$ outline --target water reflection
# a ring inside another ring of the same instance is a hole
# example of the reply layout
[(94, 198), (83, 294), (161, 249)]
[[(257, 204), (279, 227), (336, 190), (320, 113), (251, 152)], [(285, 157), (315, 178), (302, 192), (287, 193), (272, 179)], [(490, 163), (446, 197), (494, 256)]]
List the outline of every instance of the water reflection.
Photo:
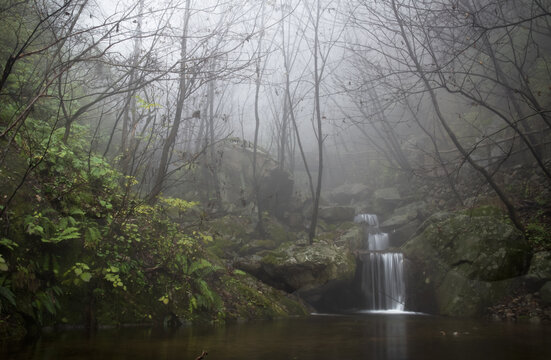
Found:
[[(407, 359), (407, 347), (408, 343), (407, 339), (406, 316), (393, 316), (393, 318), (386, 319), (383, 321), (375, 321), (373, 338), (367, 342), (367, 348), (370, 353), (370, 358), (377, 359)], [(376, 315), (380, 317), (386, 315)]]
[(166, 359), (193, 360), (204, 350), (210, 352), (206, 360), (257, 359), (269, 360), (284, 359), (310, 360), (373, 359), (391, 360), (410, 359), (466, 359), (498, 359), (502, 360), (523, 359), (551, 359), (551, 348), (548, 342), (551, 337), (551, 327), (545, 325), (491, 323), (406, 314), (376, 314), (370, 313), (345, 316), (313, 316), (305, 318), (246, 323), (214, 327), (191, 327), (172, 332), (156, 331), (149, 329), (125, 329), (100, 331), (92, 337), (87, 337), (85, 333), (76, 331), (67, 333), (46, 335), (36, 343), (17, 348), (12, 345), (0, 349), (0, 359), (26, 360), (51, 359), (67, 360), (72, 359), (123, 359), (135, 360), (146, 359), (162, 360)]

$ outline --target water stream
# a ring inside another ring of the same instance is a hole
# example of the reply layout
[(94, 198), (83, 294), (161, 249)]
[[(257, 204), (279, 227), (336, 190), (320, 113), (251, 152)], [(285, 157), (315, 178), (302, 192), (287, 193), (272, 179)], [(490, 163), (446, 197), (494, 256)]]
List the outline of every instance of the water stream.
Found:
[(355, 217), (354, 222), (362, 224), (364, 235), (364, 250), (358, 255), (362, 265), (361, 289), (365, 299), (366, 310), (385, 311), (404, 311), (405, 307), (405, 283), (404, 278), (403, 255), (398, 252), (389, 252), (389, 235), (380, 231), (378, 219), (376, 215), (370, 214), (360, 214)]

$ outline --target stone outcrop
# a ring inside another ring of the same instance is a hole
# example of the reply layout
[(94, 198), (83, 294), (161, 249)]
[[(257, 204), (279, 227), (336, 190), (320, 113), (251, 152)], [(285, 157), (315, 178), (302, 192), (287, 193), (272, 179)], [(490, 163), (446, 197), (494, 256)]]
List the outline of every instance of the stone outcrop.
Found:
[(331, 191), (329, 195), (329, 199), (333, 202), (340, 205), (348, 205), (358, 203), (362, 203), (366, 201), (371, 194), (369, 187), (363, 184), (344, 184), (337, 187)]
[(546, 282), (551, 281), (551, 251), (539, 251), (534, 254), (531, 260), (529, 271), (526, 275), (527, 280), (531, 282), (536, 287), (540, 286)]
[(539, 251), (534, 254), (531, 260), (529, 271), (526, 275), (527, 283), (530, 289), (539, 292), (541, 300), (544, 305), (551, 305), (551, 251)]
[(261, 239), (257, 237), (255, 230), (256, 223), (253, 217), (233, 215), (227, 215), (223, 217), (211, 220), (208, 224), (210, 230), (213, 234), (213, 241), (208, 244), (207, 248), (212, 252), (221, 258), (230, 259), (257, 253), (262, 251), (275, 249), (283, 243), (295, 240), (295, 234), (289, 231), (287, 227), (279, 222), (274, 217), (264, 216), (264, 224), (265, 236)]
[(351, 252), (345, 247), (339, 247), (326, 241), (320, 241), (310, 245), (297, 245), (293, 243), (286, 243), (276, 249), (240, 259), (235, 266), (250, 273), (272, 285), (290, 292), (302, 290), (307, 290), (324, 285), (330, 281), (350, 279), (354, 277), (355, 267), (355, 259)]
[(417, 201), (395, 209), (393, 212), (380, 226), (382, 231), (390, 234), (391, 246), (400, 246), (407, 240), (408, 240), (421, 224), (429, 215), (428, 205), (423, 201)]
[[(189, 199), (201, 200), (208, 208), (225, 212), (254, 216), (255, 192), (253, 168), (254, 149), (251, 143), (238, 138), (228, 138), (216, 144), (214, 151), (215, 160), (211, 159), (210, 153), (200, 156), (195, 163), (199, 165), (189, 172), (187, 180), (183, 187), (175, 189), (179, 195)], [(256, 155), (257, 169), (257, 175), (259, 182), (260, 201), (262, 209), (280, 218), (292, 207), (294, 182), (290, 173), (280, 168), (277, 161), (268, 153), (258, 146)]]
[(310, 245), (293, 242), (284, 243), (276, 249), (241, 257), (235, 262), (234, 266), (255, 276), (268, 284), (291, 293), (296, 293), (319, 310), (319, 304), (333, 302), (328, 300), (343, 294), (342, 291), (352, 290), (356, 266), (354, 252), (361, 243), (361, 232), (358, 226), (353, 226), (345, 231), (333, 233), (335, 236), (326, 236)]
[(328, 223), (339, 223), (352, 221), (352, 220), (356, 214), (356, 208), (349, 206), (323, 206), (319, 208), (319, 217)]
[(480, 316), (486, 307), (496, 302), (523, 282), (522, 276), (527, 272), (530, 256), (530, 249), (522, 233), (501, 215), (487, 215), (482, 211), (477, 213), (439, 213), (432, 216), (422, 225), (417, 234), (402, 247), (405, 256), (412, 274), (409, 285), (410, 307), (422, 307), (422, 303), (431, 304), (433, 308), (424, 310), (452, 316)]
[(542, 302), (546, 305), (551, 305), (551, 281), (547, 281), (540, 289), (540, 295)]
[(371, 208), (369, 212), (375, 213), (382, 217), (385, 217), (391, 214), (393, 210), (400, 206), (403, 202), (403, 199), (398, 189), (394, 187), (389, 187), (375, 190), (373, 197), (373, 202)]

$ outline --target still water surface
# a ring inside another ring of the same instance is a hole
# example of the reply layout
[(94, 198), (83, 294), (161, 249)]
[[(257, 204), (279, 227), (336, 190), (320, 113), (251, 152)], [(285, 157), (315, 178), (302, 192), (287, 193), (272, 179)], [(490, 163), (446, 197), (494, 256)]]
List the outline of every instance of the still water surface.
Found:
[(170, 332), (145, 328), (103, 330), (90, 337), (79, 331), (47, 334), (33, 344), (6, 346), (0, 349), (0, 359), (50, 359), (54, 360), (82, 359), (163, 360), (167, 359), (194, 360), (205, 348), (209, 353), (205, 360), (256, 359), (270, 360), (281, 359), (297, 360), (390, 359), (394, 360), (405, 359), (443, 360), (458, 359), (504, 359), (551, 359), (551, 326), (525, 323), (507, 323), (452, 319), (422, 315), (406, 314), (357, 314), (353, 315), (318, 315), (309, 317), (229, 325), (217, 327), (189, 327)]

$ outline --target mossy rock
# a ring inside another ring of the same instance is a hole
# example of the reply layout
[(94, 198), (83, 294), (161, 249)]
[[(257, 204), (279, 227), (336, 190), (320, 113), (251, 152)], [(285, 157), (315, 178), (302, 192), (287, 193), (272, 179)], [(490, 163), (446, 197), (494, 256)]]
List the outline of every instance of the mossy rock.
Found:
[(301, 303), (299, 299), (280, 290), (275, 289), (259, 281), (251, 275), (242, 272), (238, 272), (233, 275), (226, 274), (220, 277), (214, 288), (222, 299), (224, 303), (224, 313), (225, 319), (229, 321), (236, 320), (271, 319), (280, 317), (299, 316), (309, 314), (305, 305)]
[(527, 278), (532, 280), (543, 281), (551, 281), (551, 251), (541, 251), (535, 253), (532, 257), (529, 270), (527, 274)]
[(546, 305), (551, 305), (551, 281), (547, 281), (541, 288), (540, 291), (540, 295), (542, 302)]
[(338, 247), (331, 243), (319, 241), (312, 245), (306, 246), (297, 246), (292, 243), (284, 244), (277, 249), (269, 252), (261, 259), (260, 264), (263, 271), (276, 283), (285, 284), (285, 288), (291, 291), (308, 289), (318, 287), (334, 280), (350, 279), (354, 276), (356, 264), (355, 259), (348, 247)]
[(270, 217), (266, 216), (264, 219), (264, 225), (266, 234), (265, 235), (266, 240), (272, 241), (278, 245), (282, 244), (286, 242), (293, 241), (295, 240), (295, 234), (287, 229), (284, 225), (277, 221), (274, 217)]
[(525, 273), (530, 255), (530, 249), (522, 233), (509, 222), (500, 217), (482, 216), (472, 217), (461, 214), (443, 218), (439, 221), (434, 221), (425, 227), (424, 231), (404, 245), (403, 250), (406, 256), (421, 258), (428, 256), (431, 252), (435, 254), (437, 260), (458, 271), (470, 279), (488, 281), (494, 281), (519, 276)]
[(213, 233), (213, 241), (208, 246), (208, 250), (217, 256), (223, 258), (230, 258), (243, 247), (243, 245), (249, 242), (254, 231), (254, 226), (249, 218), (232, 215), (228, 215), (208, 222), (210, 233)]
[(275, 241), (267, 239), (269, 240), (254, 240), (243, 245), (238, 251), (239, 255), (243, 256), (257, 253), (266, 250), (271, 250), (276, 248), (279, 246)]
[(501, 218), (505, 219), (507, 216), (506, 212), (502, 209), (495, 206), (489, 205), (484, 205), (480, 206), (474, 207), (461, 211), (466, 215), (472, 217), (489, 216), (494, 217)]
[(229, 215), (223, 217), (212, 220), (208, 224), (210, 228), (212, 233), (216, 234), (219, 238), (230, 239), (245, 239), (249, 238), (254, 231), (254, 225), (250, 218), (241, 216)]
[(513, 278), (500, 281), (487, 282), (485, 281), (472, 281), (456, 271), (449, 271), (435, 291), (438, 307), (438, 311), (440, 315), (461, 317), (474, 317), (479, 316), (484, 313), (486, 308), (494, 304), (499, 300), (508, 295), (522, 284), (522, 278)]
[(250, 218), (232, 215), (228, 215), (214, 220), (209, 223), (210, 227), (210, 231), (214, 234), (213, 241), (208, 247), (209, 251), (221, 258), (232, 258), (238, 255), (242, 255), (252, 254), (259, 251), (274, 249), (283, 243), (295, 240), (295, 235), (276, 219), (266, 214), (263, 219), (264, 221), (264, 236), (260, 238), (255, 228), (255, 225)]
[(456, 316), (474, 316), (481, 315), (485, 307), (492, 305), (514, 289), (519, 287), (527, 270), (531, 254), (530, 249), (522, 233), (518, 230), (500, 213), (496, 216), (483, 215), (489, 213), (496, 214), (491, 211), (482, 211), (476, 216), (469, 216), (463, 211), (455, 213), (439, 213), (426, 220), (416, 235), (401, 247), (406, 258), (415, 264), (416, 268), (424, 274), (419, 279), (420, 283), (408, 285), (410, 289), (429, 287), (433, 290), (426, 292), (434, 294), (437, 310), (441, 314)]

